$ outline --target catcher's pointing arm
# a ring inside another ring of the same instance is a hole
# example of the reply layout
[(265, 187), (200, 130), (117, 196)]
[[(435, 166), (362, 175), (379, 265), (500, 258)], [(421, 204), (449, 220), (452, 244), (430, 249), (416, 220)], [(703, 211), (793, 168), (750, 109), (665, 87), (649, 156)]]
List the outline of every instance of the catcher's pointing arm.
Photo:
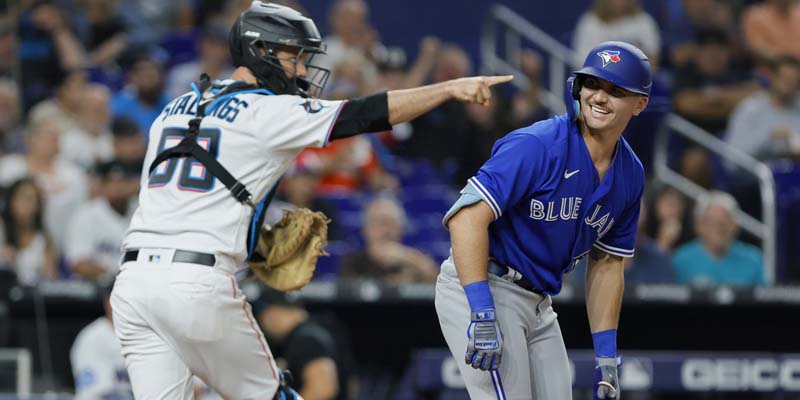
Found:
[(491, 96), (490, 87), (494, 85), (512, 80), (513, 76), (479, 76), (459, 79), (415, 88), (378, 93), (366, 97), (349, 100), (343, 109), (332, 131), (331, 138), (336, 139), (352, 136), (364, 132), (376, 132), (390, 129), (392, 125), (408, 121), (417, 117), (431, 110), (446, 101), (451, 99), (487, 105)]

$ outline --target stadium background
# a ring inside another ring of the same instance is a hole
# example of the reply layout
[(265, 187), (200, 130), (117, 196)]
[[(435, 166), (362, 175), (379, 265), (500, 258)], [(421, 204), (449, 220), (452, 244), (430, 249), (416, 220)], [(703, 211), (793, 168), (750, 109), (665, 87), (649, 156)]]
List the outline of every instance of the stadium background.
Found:
[[(774, 176), (776, 269), (761, 282), (728, 282), (723, 272), (717, 281), (694, 281), (671, 270), (670, 256), (695, 237), (691, 197), (669, 188), (656, 170), (657, 135), (666, 135), (666, 164), (702, 188), (733, 192), (743, 209), (759, 220), (766, 220), (753, 179), (704, 147), (697, 147), (665, 122), (677, 111), (676, 96), (729, 88), (739, 94), (729, 113), (710, 122), (701, 115), (687, 115), (725, 142), (739, 103), (770, 89), (773, 73), (765, 49), (748, 47), (744, 15), (761, 1), (620, 1), (641, 7), (658, 28), (658, 77), (650, 107), (627, 135), (645, 164), (649, 180), (641, 238), (659, 247), (647, 264), (633, 264), (629, 276), (621, 322), (620, 347), (626, 359), (623, 387), (626, 399), (800, 399), (800, 373), (795, 316), (800, 309), (797, 256), (800, 177), (795, 161), (799, 150), (788, 141), (784, 155), (762, 158)], [(41, 232), (50, 244), (39, 252), (49, 256), (19, 261), (25, 246), (10, 242), (4, 222), (0, 311), (0, 390), (12, 398), (28, 360), (32, 371), (30, 391), (67, 399), (74, 388), (69, 352), (78, 331), (103, 313), (101, 298), (112, 274), (93, 273), (76, 266), (96, 255), (98, 266), (115, 251), (113, 232), (105, 241), (80, 230), (80, 212), (92, 201), (108, 197), (102, 189), (112, 180), (124, 181), (139, 145), (124, 138), (144, 138), (134, 104), (124, 102), (124, 91), (138, 84), (130, 79), (137, 66), (157, 66), (164, 74), (168, 91), (172, 72), (204, 55), (197, 46), (205, 37), (219, 42), (225, 31), (215, 28), (245, 2), (52, 1), (84, 55), (53, 54), (58, 44), (48, 33), (27, 23), (42, 1), (1, 2), (5, 14), (0, 19), (1, 132), (0, 183), (4, 190), (2, 210), (9, 210), (11, 184), (22, 176), (9, 166), (41, 158), (80, 175), (48, 177), (31, 169), (34, 180), (61, 212), (62, 220), (45, 217)], [(547, 97), (551, 77), (570, 68), (552, 61), (560, 56), (546, 41), (501, 33), (494, 42), (499, 52), (528, 84), (503, 87), (498, 93), (499, 106), (487, 112), (448, 104), (408, 126), (353, 141), (332, 150), (303, 154), (286, 180), (280, 201), (313, 204), (332, 213), (336, 222), (328, 258), (321, 260), (315, 282), (294, 298), (334, 334), (340, 348), (350, 349), (349, 373), (361, 382), (351, 398), (451, 399), (466, 398), (454, 363), (445, 350), (433, 307), (430, 269), (402, 264), (407, 271), (387, 271), (368, 264), (385, 262), (372, 254), (364, 225), (402, 222), (402, 258), (436, 266), (447, 254), (447, 235), (438, 222), (467, 177), (487, 155), (493, 140), (506, 132), (552, 114)], [(364, 46), (340, 57), (327, 97), (349, 97), (384, 88), (431, 82), (464, 74), (506, 72), (487, 58), (488, 26), (513, 26), (496, 5), (502, 5), (568, 49), (574, 44), (578, 20), (592, 9), (594, 1), (537, 2), (525, 1), (474, 2), (409, 0), (404, 2), (369, 1)], [(592, 356), (579, 279), (571, 279), (555, 303), (574, 368), (576, 399), (587, 396)], [(717, 77), (688, 82), (700, 46), (722, 42), (730, 49), (732, 65)], [(94, 64), (103, 29), (91, 30), (91, 11), (104, 9), (106, 3), (118, 32), (127, 32), (127, 42), (116, 55)], [(334, 2), (300, 1), (325, 36), (335, 35)], [(31, 137), (53, 137), (51, 133), (32, 132), (54, 120), (58, 145), (53, 156), (31, 155)], [(693, 28), (682, 7), (691, 2), (710, 4), (709, 26)], [(104, 115), (97, 107), (83, 112), (80, 105), (104, 97), (111, 117), (84, 122), (85, 115)], [(66, 200), (52, 181), (69, 185), (80, 181), (81, 191)], [(93, 249), (77, 256), (69, 249), (83, 232)], [(763, 249), (763, 240), (745, 230), (739, 239)], [(688, 43), (697, 45), (680, 57), (675, 50)], [(364, 213), (376, 197), (387, 202)], [(52, 98), (59, 99), (37, 111), (35, 105)], [(248, 288), (258, 303), (260, 287)], [(110, 89), (106, 98), (94, 83)], [(786, 42), (800, 42), (787, 31)], [(84, 159), (87, 147), (96, 159)], [(800, 108), (789, 109), (800, 120)], [(796, 124), (789, 135), (800, 135)], [(313, 193), (301, 189), (315, 184)]]

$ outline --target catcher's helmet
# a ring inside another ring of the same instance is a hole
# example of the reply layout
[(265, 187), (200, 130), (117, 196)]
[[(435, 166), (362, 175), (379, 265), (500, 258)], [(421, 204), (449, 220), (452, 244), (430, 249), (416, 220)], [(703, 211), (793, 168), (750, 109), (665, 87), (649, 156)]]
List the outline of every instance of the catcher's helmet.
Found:
[[(318, 97), (324, 87), (330, 71), (311, 64), (313, 55), (326, 52), (326, 47), (314, 22), (293, 9), (288, 7), (254, 0), (248, 9), (239, 16), (232, 27), (229, 38), (232, 61), (235, 67), (244, 66), (251, 70), (256, 77), (259, 85), (277, 94), (294, 94), (306, 97), (310, 96)], [(277, 56), (277, 50), (283, 47), (298, 50), (297, 59), (304, 57), (308, 75), (304, 77), (297, 76), (288, 77)]]
[(580, 90), (583, 76), (594, 76), (608, 81), (626, 90), (646, 96), (649, 96), (652, 85), (651, 68), (648, 58), (640, 49), (628, 43), (617, 41), (609, 41), (598, 44), (589, 52), (581, 69), (574, 71), (575, 76), (568, 78), (565, 96), (567, 110), (570, 117), (576, 117)]

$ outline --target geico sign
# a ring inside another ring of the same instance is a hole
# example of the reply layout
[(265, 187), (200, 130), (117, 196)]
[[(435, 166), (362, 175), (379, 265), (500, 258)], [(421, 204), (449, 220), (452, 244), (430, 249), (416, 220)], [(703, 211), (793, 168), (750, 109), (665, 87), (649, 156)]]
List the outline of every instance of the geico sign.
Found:
[(683, 386), (688, 390), (695, 391), (706, 391), (710, 390), (725, 391), (772, 391), (780, 389), (788, 391), (800, 391), (800, 359), (781, 360), (771, 359), (723, 359), (689, 358), (682, 364), (681, 373)]

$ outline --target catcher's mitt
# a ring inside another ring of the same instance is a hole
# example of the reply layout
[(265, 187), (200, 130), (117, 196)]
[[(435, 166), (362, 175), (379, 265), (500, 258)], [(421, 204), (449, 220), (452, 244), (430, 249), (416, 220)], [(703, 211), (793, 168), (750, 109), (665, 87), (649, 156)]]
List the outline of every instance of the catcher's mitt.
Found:
[(322, 255), (329, 255), (322, 250), (327, 243), (327, 226), (330, 221), (322, 212), (314, 212), (305, 208), (291, 210), (284, 210), (284, 217), (272, 227), (266, 225), (262, 226), (259, 236), (257, 247), (257, 252), (263, 259), (248, 261), (248, 265), (254, 272), (257, 278), (267, 285), (277, 290), (286, 291), (298, 290), (306, 285), (312, 278), (318, 257)]

